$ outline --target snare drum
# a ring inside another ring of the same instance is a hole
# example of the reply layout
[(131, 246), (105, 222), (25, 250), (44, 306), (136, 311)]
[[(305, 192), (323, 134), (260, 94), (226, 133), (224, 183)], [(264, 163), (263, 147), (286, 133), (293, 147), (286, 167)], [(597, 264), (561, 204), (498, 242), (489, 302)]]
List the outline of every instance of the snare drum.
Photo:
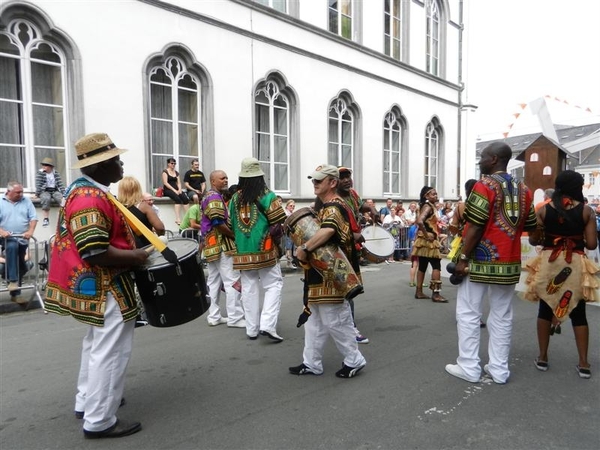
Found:
[(379, 225), (371, 225), (364, 228), (361, 232), (361, 234), (366, 241), (362, 243), (363, 247), (363, 256), (368, 260), (375, 263), (381, 263), (388, 259), (394, 252), (395, 245), (394, 238), (389, 232)]
[(190, 239), (174, 239), (169, 241), (168, 247), (174, 251), (178, 258), (178, 264), (168, 263), (163, 257), (160, 252), (156, 251), (151, 254), (144, 265), (136, 268), (134, 275), (135, 282), (142, 300), (149, 324), (156, 327), (169, 327), (183, 324), (197, 318), (207, 311), (209, 307), (206, 284), (197, 241)]

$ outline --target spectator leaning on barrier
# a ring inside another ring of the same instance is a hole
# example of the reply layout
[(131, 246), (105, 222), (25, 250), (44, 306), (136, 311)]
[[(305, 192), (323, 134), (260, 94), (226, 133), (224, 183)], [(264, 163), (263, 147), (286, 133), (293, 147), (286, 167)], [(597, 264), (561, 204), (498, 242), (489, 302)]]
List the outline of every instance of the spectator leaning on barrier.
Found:
[(49, 214), (50, 206), (53, 200), (58, 206), (62, 203), (65, 190), (59, 172), (54, 169), (54, 161), (50, 158), (46, 157), (41, 162), (41, 168), (36, 175), (36, 185), (35, 198), (40, 198), (43, 215), (43, 221), (42, 226), (45, 227), (49, 225)]
[(4, 277), (5, 275), (12, 302), (25, 303), (19, 296), (22, 278), (27, 270), (25, 259), (29, 243), (29, 239), (33, 236), (38, 220), (34, 206), (30, 199), (23, 196), (23, 185), (16, 181), (10, 181), (7, 186), (7, 191), (0, 201), (0, 245), (5, 252), (6, 263)]

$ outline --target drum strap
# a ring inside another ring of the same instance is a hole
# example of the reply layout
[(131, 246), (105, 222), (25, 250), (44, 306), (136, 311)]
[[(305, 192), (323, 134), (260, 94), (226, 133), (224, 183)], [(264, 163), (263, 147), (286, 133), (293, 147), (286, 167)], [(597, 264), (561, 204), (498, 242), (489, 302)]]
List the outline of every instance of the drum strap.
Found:
[(137, 234), (141, 233), (163, 256), (168, 262), (177, 263), (178, 259), (175, 253), (170, 249), (149, 229), (132, 213), (109, 192), (105, 193), (109, 199), (123, 214), (128, 223)]

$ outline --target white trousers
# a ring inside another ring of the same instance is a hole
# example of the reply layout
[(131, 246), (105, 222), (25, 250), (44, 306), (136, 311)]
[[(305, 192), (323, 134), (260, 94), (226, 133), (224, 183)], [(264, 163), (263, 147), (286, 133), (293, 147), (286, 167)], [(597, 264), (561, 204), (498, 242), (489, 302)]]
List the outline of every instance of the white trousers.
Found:
[(366, 365), (366, 360), (358, 349), (351, 311), (349, 303), (345, 300), (339, 304), (309, 305), (312, 313), (304, 325), (305, 331), (305, 344), (303, 354), (303, 363), (316, 374), (323, 374), (323, 352), (328, 339), (331, 336), (337, 348), (344, 358), (342, 363), (354, 368)]
[(113, 295), (109, 293), (106, 299), (106, 307), (104, 317), (104, 327), (90, 326), (83, 340), (80, 370), (77, 385), (78, 392), (76, 396), (75, 411), (85, 411), (84, 429), (88, 431), (102, 431), (113, 426), (117, 419), (116, 414), (123, 396), (126, 369), (131, 355), (135, 320), (124, 322), (119, 306)]
[(512, 301), (515, 290), (515, 285), (497, 285), (471, 282), (467, 276), (464, 281), (459, 285), (457, 297), (456, 316), (458, 335), (459, 356), (457, 362), (467, 376), (474, 379), (481, 376), (479, 352), (482, 310), (483, 298), (488, 295), (490, 312), (487, 321), (487, 329), (489, 333), (488, 353), (489, 357), (489, 371), (498, 382), (506, 382), (510, 374), (508, 362), (511, 341), (513, 312), (512, 308)]
[(225, 254), (221, 254), (219, 259), (208, 263), (208, 268), (207, 285), (211, 302), (208, 315), (207, 320), (214, 323), (219, 321), (222, 317), (220, 307), (221, 284), (224, 287), (226, 296), (226, 307), (228, 324), (233, 324), (244, 318), (244, 311), (242, 306), (240, 293), (231, 286), (240, 278), (240, 272), (233, 269), (233, 257)]
[[(276, 263), (274, 266), (256, 270), (244, 270), (240, 271), (241, 275), (242, 289), (242, 303), (244, 308), (246, 323), (246, 331), (247, 335), (253, 337), (258, 335), (259, 331), (276, 332), (277, 323), (281, 304), (281, 294), (283, 286), (283, 279), (279, 263)], [(262, 309), (262, 313), (260, 306), (259, 283), (264, 290), (264, 299)]]

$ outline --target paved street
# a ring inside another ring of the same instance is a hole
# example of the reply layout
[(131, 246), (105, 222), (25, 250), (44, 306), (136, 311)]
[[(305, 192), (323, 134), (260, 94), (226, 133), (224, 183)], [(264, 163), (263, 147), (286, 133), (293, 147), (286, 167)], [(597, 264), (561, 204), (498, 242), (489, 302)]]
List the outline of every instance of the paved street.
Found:
[[(119, 412), (120, 417), (142, 421), (142, 432), (122, 439), (91, 441), (82, 439), (81, 424), (72, 414), (80, 348), (84, 326), (69, 318), (43, 314), (40, 309), (1, 315), (0, 449), (44, 449), (445, 449), (597, 449), (600, 441), (600, 307), (589, 306), (591, 380), (580, 380), (575, 370), (577, 355), (571, 326), (567, 321), (561, 334), (551, 337), (549, 372), (538, 372), (532, 362), (537, 353), (535, 323), (538, 306), (516, 298), (510, 383), (501, 387), (488, 381), (473, 385), (447, 375), (444, 366), (455, 361), (457, 342), (454, 315), (456, 288), (445, 282), (443, 293), (451, 300), (448, 305), (413, 299), (414, 290), (408, 287), (408, 263), (369, 265), (364, 272), (366, 293), (356, 299), (356, 317), (360, 331), (372, 341), (360, 347), (369, 364), (356, 378), (345, 380), (334, 376), (342, 361), (333, 344), (328, 345), (323, 376), (292, 376), (286, 368), (302, 363), (303, 329), (295, 326), (301, 307), (301, 273), (286, 274), (279, 332), (286, 340), (278, 345), (262, 337), (255, 341), (246, 340), (244, 330), (208, 326), (204, 317), (170, 330), (147, 327), (136, 330), (133, 355), (128, 371), (125, 406)], [(482, 360), (487, 363), (487, 330), (483, 330)]]

